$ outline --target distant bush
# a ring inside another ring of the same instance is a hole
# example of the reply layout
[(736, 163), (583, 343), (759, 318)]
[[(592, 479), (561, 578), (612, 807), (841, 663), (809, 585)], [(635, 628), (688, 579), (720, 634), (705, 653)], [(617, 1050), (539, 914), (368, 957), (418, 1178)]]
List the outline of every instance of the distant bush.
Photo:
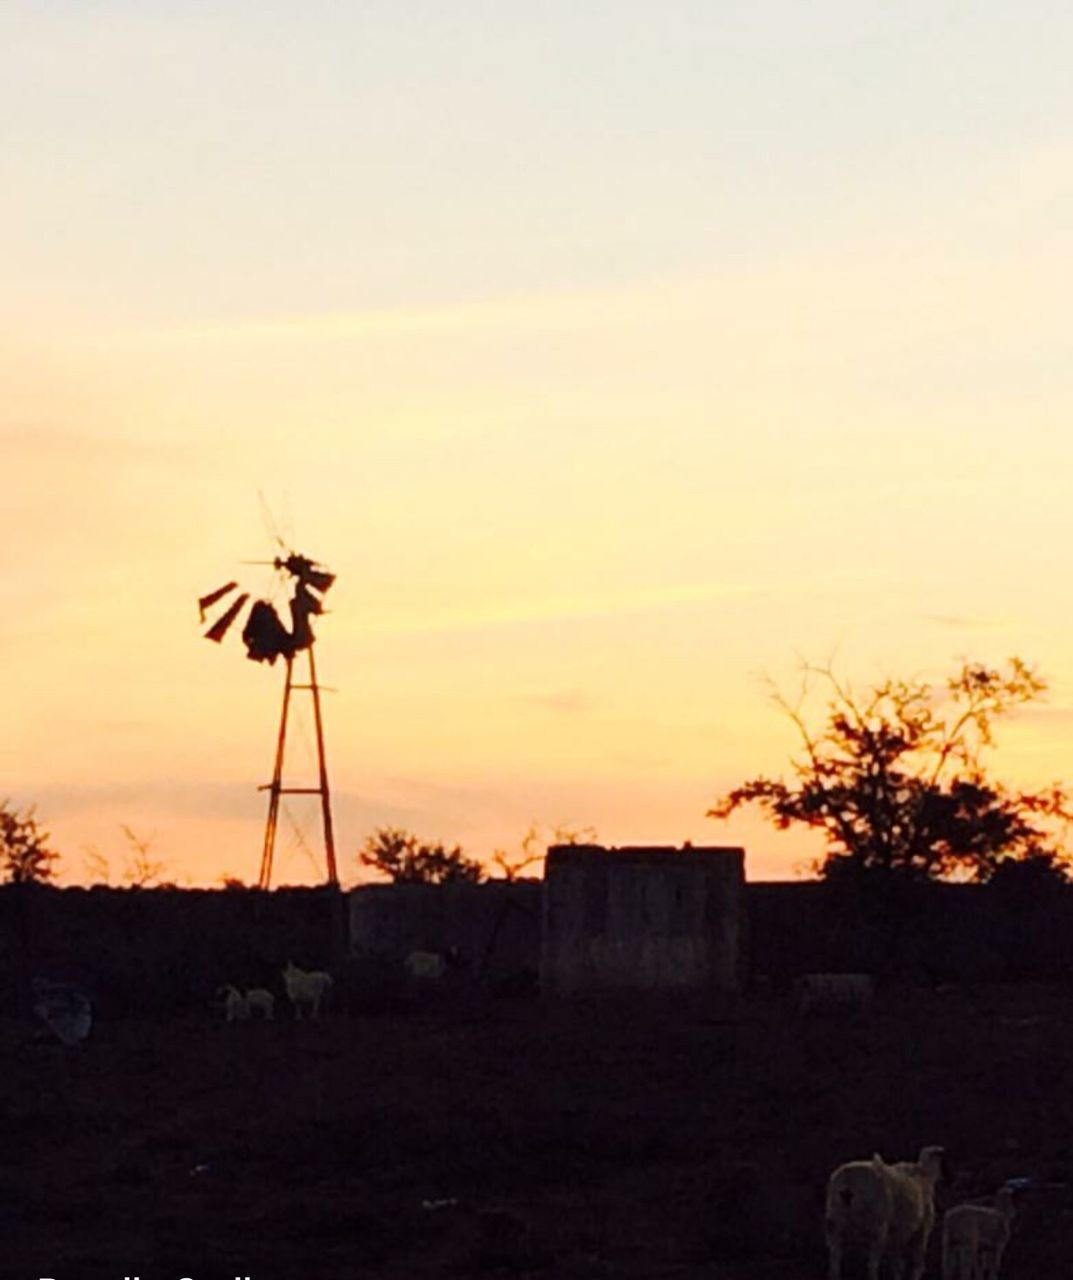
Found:
[(366, 841), (358, 856), (359, 863), (384, 873), (395, 883), (447, 884), (454, 883), (477, 883), (484, 878), (485, 871), (481, 863), (466, 856), (459, 845), (449, 849), (441, 842), (427, 843), (401, 828), (382, 827), (375, 831)]

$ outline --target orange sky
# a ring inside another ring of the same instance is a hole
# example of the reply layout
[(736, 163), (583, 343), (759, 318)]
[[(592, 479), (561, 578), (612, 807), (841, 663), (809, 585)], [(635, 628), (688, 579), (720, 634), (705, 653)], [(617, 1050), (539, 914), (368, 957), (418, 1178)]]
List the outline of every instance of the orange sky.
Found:
[[(183, 884), (256, 875), (282, 674), (199, 639), (195, 598), (234, 575), (259, 592), (266, 573), (238, 562), (273, 555), (258, 492), (292, 545), (338, 572), (318, 648), (343, 876), (367, 833), (387, 822), (485, 854), (518, 844), (530, 822), (593, 826), (607, 843), (746, 843), (750, 876), (790, 875), (815, 848), (747, 816), (719, 826), (703, 817), (715, 795), (756, 771), (780, 772), (794, 739), (764, 697), (762, 675), (792, 682), (796, 656), (828, 657), (862, 682), (889, 672), (940, 677), (963, 655), (994, 662), (1018, 652), (1052, 677), (1051, 697), (1002, 735), (997, 771), (1032, 784), (1072, 775), (1073, 666), (1068, 638), (1070, 422), (1070, 15), (1062, 6), (898, 6), (687, 3), (674, 11), (629, 0), (578, 7), (556, 0), (533, 11), (423, 5), (277, 6), (15, 6), (0, 46), (5, 287), (0, 306), (6, 613), (0, 628), (9, 674), (0, 756), (4, 794), (39, 811), (75, 880), (91, 847), (122, 872), (128, 823)], [(280, 878), (308, 881), (314, 869), (284, 822)], [(295, 771), (310, 761), (308, 733), (298, 730)], [(296, 823), (315, 844), (317, 828), (294, 802)]]

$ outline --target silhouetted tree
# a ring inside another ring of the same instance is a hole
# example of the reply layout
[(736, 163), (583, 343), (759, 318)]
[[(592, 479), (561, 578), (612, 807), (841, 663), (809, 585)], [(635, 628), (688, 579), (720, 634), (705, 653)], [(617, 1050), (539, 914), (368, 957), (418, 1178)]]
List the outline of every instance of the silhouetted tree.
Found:
[[(1061, 874), (1064, 861), (1057, 824), (1066, 825), (1071, 817), (1065, 790), (1056, 784), (1039, 791), (1012, 790), (986, 776), (982, 758), (993, 743), (992, 722), (1021, 705), (1037, 699), (1046, 689), (1045, 681), (1021, 659), (1011, 658), (1002, 670), (967, 661), (939, 689), (925, 681), (888, 679), (859, 695), (828, 667), (804, 666), (800, 695), (793, 703), (774, 688), (772, 697), (798, 731), (804, 750), (792, 763), (793, 780), (755, 777), (721, 797), (707, 815), (723, 820), (742, 805), (757, 803), (781, 829), (799, 823), (823, 832), (828, 850), (816, 868), (829, 879), (877, 872), (912, 880), (959, 875), (979, 881), (1012, 874), (1011, 862), (1023, 864), (1022, 874), (1036, 882), (1045, 874)], [(820, 729), (809, 728), (803, 707), (816, 681), (827, 690), (826, 717)]]
[(54, 865), (59, 855), (48, 846), (49, 835), (38, 827), (33, 808), (21, 813), (14, 809), (8, 799), (0, 802), (0, 872), (6, 882), (17, 884), (50, 881), (55, 875)]
[[(165, 861), (153, 857), (152, 852), (155, 836), (142, 837), (126, 824), (119, 825), (128, 846), (128, 852), (118, 882), (130, 888), (168, 887), (162, 880), (168, 865)], [(110, 860), (93, 845), (87, 845), (83, 861), (89, 883), (108, 886), (112, 881), (112, 866)]]
[(485, 875), (483, 864), (466, 856), (460, 846), (448, 848), (438, 841), (432, 844), (421, 841), (418, 837), (400, 828), (383, 827), (376, 830), (367, 840), (358, 854), (358, 862), (387, 874), (393, 882), (435, 884), (479, 882)]
[(101, 853), (95, 845), (86, 845), (84, 849), (83, 863), (85, 870), (88, 884), (108, 886), (111, 882), (111, 865), (107, 857)]
[(554, 826), (546, 836), (537, 822), (532, 821), (520, 843), (517, 855), (503, 849), (493, 850), (492, 861), (501, 871), (505, 880), (512, 881), (518, 880), (525, 869), (543, 860), (547, 847), (554, 845), (568, 845), (595, 844), (599, 839), (594, 827), (573, 828), (563, 825)]
[(121, 830), (129, 846), (129, 851), (122, 877), (124, 884), (132, 888), (144, 888), (156, 884), (167, 887), (160, 883), (167, 868), (167, 862), (152, 857), (152, 847), (156, 836), (140, 837), (129, 825), (121, 824)]
[(989, 888), (1009, 898), (1033, 899), (1046, 892), (1050, 887), (1068, 881), (1064, 860), (1058, 851), (1043, 851), (1020, 858), (1007, 858), (999, 862), (988, 880)]

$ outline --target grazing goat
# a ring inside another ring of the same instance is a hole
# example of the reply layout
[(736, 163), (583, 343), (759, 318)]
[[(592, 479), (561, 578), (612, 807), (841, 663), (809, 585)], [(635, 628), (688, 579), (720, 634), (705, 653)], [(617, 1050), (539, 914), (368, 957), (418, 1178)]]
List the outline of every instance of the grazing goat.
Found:
[(284, 985), (287, 996), (294, 1010), (296, 1020), (302, 1020), (304, 1010), (308, 1009), (314, 1019), (318, 1017), (321, 1001), (334, 982), (330, 974), (320, 971), (304, 971), (296, 966), (289, 960), (283, 972)]
[(221, 1002), (226, 1022), (246, 1021), (249, 1017), (249, 1008), (246, 997), (234, 986), (229, 984), (218, 989), (216, 994), (217, 1000)]
[(799, 976), (794, 985), (795, 1006), (799, 1017), (814, 1012), (866, 1010), (871, 1006), (874, 995), (874, 981), (870, 974), (859, 973), (812, 973)]
[(942, 1238), (942, 1280), (997, 1280), (1002, 1257), (1009, 1238), (1014, 1214), (1013, 1191), (1006, 1185), (995, 1195), (993, 1207), (971, 1204), (960, 1205), (950, 1209), (944, 1216)]
[(249, 1017), (252, 1018), (255, 1012), (259, 1014), (263, 1020), (274, 1020), (275, 999), (273, 993), (264, 988), (254, 988), (247, 991), (245, 997)]
[(841, 1280), (843, 1256), (848, 1246), (865, 1253), (867, 1280), (878, 1280), (881, 1261), (887, 1261), (892, 1276), (899, 1280), (908, 1272), (910, 1280), (920, 1280), (926, 1247), (934, 1219), (933, 1190), (941, 1168), (942, 1148), (928, 1147), (922, 1150), (917, 1162), (889, 1165), (877, 1154), (869, 1161), (857, 1161), (842, 1165), (832, 1173), (828, 1182), (824, 1226), (829, 1258), (829, 1280)]

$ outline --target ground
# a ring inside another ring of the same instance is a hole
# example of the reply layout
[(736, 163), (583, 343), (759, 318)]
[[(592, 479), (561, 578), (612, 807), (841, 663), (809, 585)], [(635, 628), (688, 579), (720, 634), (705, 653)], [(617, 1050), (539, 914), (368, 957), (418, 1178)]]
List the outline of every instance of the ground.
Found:
[[(931, 1142), (947, 1147), (951, 1172), (941, 1203), (991, 1192), (1008, 1177), (1031, 1178), (1003, 1271), (1008, 1280), (1064, 1275), (1073, 1244), (1073, 1197), (1069, 1190), (1073, 1018), (1063, 989), (1024, 987), (884, 991), (872, 1016), (794, 1021), (785, 999), (769, 993), (717, 1006), (542, 1005), (538, 1000), (492, 1000), (459, 992), (374, 1014), (333, 1013), (317, 1023), (222, 1025), (210, 1016), (98, 1022), (86, 1044), (68, 1050), (23, 1020), (0, 1023), (0, 1212), (5, 1278), (192, 1280), (350, 1280), (359, 1277), (718, 1277), (724, 1280), (819, 1280), (826, 1275), (821, 1223), (823, 1185), (837, 1163), (877, 1152), (903, 1160)], [(935, 1237), (927, 1274), (940, 1273)]]

